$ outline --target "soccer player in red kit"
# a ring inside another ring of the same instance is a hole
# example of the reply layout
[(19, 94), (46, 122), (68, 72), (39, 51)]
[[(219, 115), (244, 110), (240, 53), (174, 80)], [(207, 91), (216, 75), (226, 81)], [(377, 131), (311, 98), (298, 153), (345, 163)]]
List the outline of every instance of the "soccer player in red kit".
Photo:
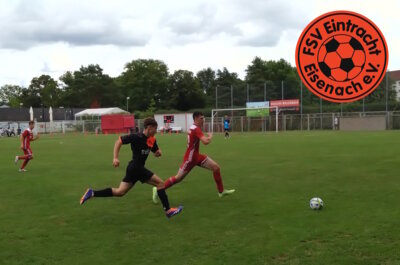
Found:
[(17, 164), (19, 160), (24, 160), (23, 164), (19, 170), (21, 172), (25, 172), (26, 170), (25, 168), (29, 161), (33, 159), (33, 153), (30, 147), (30, 142), (33, 141), (37, 140), (39, 138), (38, 134), (35, 138), (33, 134), (34, 125), (35, 125), (34, 121), (29, 121), (29, 128), (28, 128), (21, 134), (20, 139), (21, 144), (20, 147), (23, 150), (24, 154), (23, 156), (16, 156), (15, 159), (15, 164)]
[[(165, 189), (166, 189), (179, 182), (183, 180), (193, 167), (198, 166), (208, 169), (213, 171), (213, 176), (217, 186), (219, 196), (222, 197), (226, 195), (232, 194), (235, 190), (224, 190), (223, 184), (220, 172), (220, 168), (218, 164), (206, 155), (199, 153), (199, 146), (200, 140), (203, 144), (207, 145), (211, 143), (212, 137), (212, 133), (208, 133), (208, 137), (204, 135), (201, 129), (204, 123), (204, 114), (200, 112), (194, 112), (193, 115), (194, 124), (190, 128), (188, 132), (187, 145), (187, 149), (184, 156), (183, 162), (180, 167), (176, 176), (173, 176), (166, 180), (164, 185)], [(157, 204), (157, 190), (153, 188), (153, 202)]]

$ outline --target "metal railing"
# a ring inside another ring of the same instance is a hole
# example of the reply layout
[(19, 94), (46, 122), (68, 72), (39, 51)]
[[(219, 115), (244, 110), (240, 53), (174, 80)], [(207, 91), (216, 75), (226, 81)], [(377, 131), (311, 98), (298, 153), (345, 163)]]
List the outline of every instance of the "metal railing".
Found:
[[(400, 129), (400, 112), (361, 112), (331, 113), (295, 114), (288, 114), (280, 113), (278, 116), (278, 131), (306, 130), (310, 131), (315, 130), (331, 130), (340, 129), (340, 120), (345, 118), (364, 119), (370, 117), (384, 117), (386, 126), (386, 130), (396, 130)], [(83, 133), (101, 133), (101, 120), (92, 121), (84, 120), (80, 121), (76, 120), (68, 120), (66, 121), (40, 122), (36, 122), (35, 129), (38, 133), (70, 133), (74, 132)], [(275, 132), (276, 128), (276, 115), (271, 115), (264, 117), (256, 117), (236, 116), (230, 117), (230, 130), (234, 132)], [(3, 131), (4, 129), (13, 130), (17, 135), (18, 127), (22, 131), (28, 127), (28, 121), (22, 122), (4, 122), (0, 121), (0, 127)], [(223, 117), (214, 117), (213, 126), (215, 132), (224, 132)], [(211, 117), (206, 117), (203, 131), (211, 131)], [(143, 128), (143, 119), (137, 119), (135, 122), (140, 132)], [(335, 117), (337, 117), (337, 124), (335, 124)]]

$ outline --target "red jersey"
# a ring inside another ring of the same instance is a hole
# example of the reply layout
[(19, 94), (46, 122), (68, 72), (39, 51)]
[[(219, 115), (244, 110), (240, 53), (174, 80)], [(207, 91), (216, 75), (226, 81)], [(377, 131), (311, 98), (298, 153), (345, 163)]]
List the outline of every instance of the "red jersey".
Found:
[(25, 130), (22, 135), (23, 137), (23, 143), (24, 149), (26, 149), (30, 148), (30, 142), (33, 138), (33, 133), (31, 129), (29, 128)]
[(197, 126), (193, 124), (189, 129), (188, 134), (187, 150), (184, 156), (184, 160), (188, 160), (190, 161), (199, 154), (199, 148), (200, 138), (204, 135), (200, 128)]

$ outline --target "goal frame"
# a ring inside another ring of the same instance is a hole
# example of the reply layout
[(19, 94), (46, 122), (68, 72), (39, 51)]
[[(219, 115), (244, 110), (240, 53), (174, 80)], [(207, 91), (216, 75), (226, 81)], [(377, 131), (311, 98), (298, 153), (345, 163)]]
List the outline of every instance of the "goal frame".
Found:
[(276, 118), (275, 126), (276, 124), (275, 132), (278, 133), (278, 127), (279, 129), (278, 123), (279, 119), (279, 107), (277, 106), (271, 106), (267, 107), (263, 106), (265, 107), (249, 108), (235, 108), (217, 109), (212, 109), (211, 116), (211, 131), (213, 134), (214, 130), (214, 116), (220, 111), (229, 111), (242, 110), (246, 110), (263, 109), (275, 109), (275, 120)]

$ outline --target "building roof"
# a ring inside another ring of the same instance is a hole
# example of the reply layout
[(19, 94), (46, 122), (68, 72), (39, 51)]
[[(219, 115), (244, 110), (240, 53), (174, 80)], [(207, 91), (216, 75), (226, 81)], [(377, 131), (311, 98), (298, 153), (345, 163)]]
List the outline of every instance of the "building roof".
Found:
[(397, 71), (388, 71), (389, 77), (394, 80), (396, 81), (400, 81), (400, 70), (395, 70)]

